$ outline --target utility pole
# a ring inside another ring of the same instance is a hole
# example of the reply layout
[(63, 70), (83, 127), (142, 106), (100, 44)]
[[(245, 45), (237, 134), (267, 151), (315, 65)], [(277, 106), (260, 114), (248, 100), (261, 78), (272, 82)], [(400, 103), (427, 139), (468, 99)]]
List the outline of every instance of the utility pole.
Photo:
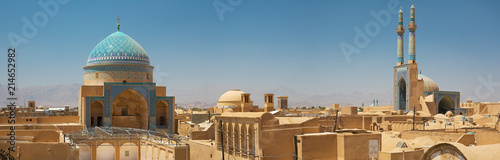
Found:
[(222, 120), (220, 120), (220, 133), (221, 137), (220, 135), (221, 141), (222, 156), (222, 160), (224, 160), (224, 153), (225, 155), (224, 150), (224, 142), (223, 138), (224, 140), (223, 131), (223, 127)]
[(416, 118), (415, 120), (416, 113), (415, 106), (414, 107), (413, 113), (414, 111), (413, 116), (413, 129), (411, 130), (415, 130), (415, 122)]
[(335, 110), (335, 115), (336, 113), (335, 120), (333, 128), (333, 132), (336, 132), (336, 127), (338, 119), (338, 110)]

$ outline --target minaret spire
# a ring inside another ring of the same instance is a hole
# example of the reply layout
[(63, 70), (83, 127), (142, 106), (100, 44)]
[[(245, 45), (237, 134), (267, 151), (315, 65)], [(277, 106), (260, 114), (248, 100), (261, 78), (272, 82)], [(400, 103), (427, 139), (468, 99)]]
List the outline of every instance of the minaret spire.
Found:
[(399, 19), (398, 24), (397, 31), (396, 31), (398, 35), (397, 42), (397, 66), (404, 65), (404, 43), (403, 36), (405, 31), (403, 27), (403, 14), (401, 6), (400, 8), (399, 15)]
[(120, 22), (120, 17), (118, 15), (117, 19), (118, 23), (117, 24), (117, 30), (120, 31), (120, 25), (119, 20)]
[(415, 44), (415, 32), (417, 28), (417, 26), (415, 22), (415, 8), (412, 2), (412, 5), (410, 9), (410, 22), (408, 26), (409, 34), (409, 48), (408, 52), (409, 56), (409, 60), (408, 63), (416, 63), (416, 59)]

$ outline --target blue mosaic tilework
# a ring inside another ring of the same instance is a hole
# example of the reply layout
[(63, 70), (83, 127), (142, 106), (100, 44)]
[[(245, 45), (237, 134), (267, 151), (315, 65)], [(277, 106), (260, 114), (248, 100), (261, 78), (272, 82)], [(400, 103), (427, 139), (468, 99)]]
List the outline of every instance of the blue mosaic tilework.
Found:
[(140, 94), (147, 100), (149, 97), (148, 90), (148, 86), (131, 86), (127, 85), (121, 86), (113, 86), (115, 85), (111, 86), (111, 93), (110, 100), (111, 102), (120, 94), (125, 91), (129, 89), (132, 89), (136, 91)]
[(148, 73), (150, 78), (152, 77), (152, 73), (138, 72), (117, 71), (116, 71), (107, 71), (103, 72), (99, 72), (98, 77), (96, 77), (95, 73), (88, 73), (84, 74), (84, 80), (104, 79), (134, 79), (147, 80), (148, 78)]
[(96, 46), (91, 53), (88, 58), (87, 65), (98, 64), (144, 64), (149, 65), (149, 60), (148, 56), (143, 48), (133, 39), (127, 35), (119, 31), (117, 31), (108, 36), (96, 45)]
[(112, 127), (112, 118), (110, 117), (105, 117), (104, 120), (104, 126), (107, 127)]
[(136, 65), (129, 65), (123, 64), (125, 65), (105, 65), (93, 66), (89, 66), (84, 68), (84, 73), (89, 73), (107, 71), (119, 71), (138, 72), (144, 72), (151, 73), (153, 72), (153, 68), (148, 66)]
[(156, 97), (157, 102), (160, 101), (165, 101), (167, 102), (169, 107), (168, 108), (169, 111), (167, 112), (169, 113), (168, 116), (168, 133), (173, 133), (173, 127), (169, 127), (172, 126), (174, 126), (174, 114), (173, 116), (175, 104), (173, 103), (174, 99), (174, 97), (170, 96), (166, 97)]
[[(459, 105), (460, 101), (460, 92), (448, 91), (435, 91), (433, 92), (434, 96), (434, 102), (437, 104), (439, 104), (442, 99), (446, 96), (450, 97), (450, 98), (453, 102), (455, 110), (456, 109), (460, 109)], [(438, 107), (440, 106), (436, 107), (436, 108), (437, 113), (439, 109)]]
[(155, 130), (156, 126), (156, 117), (154, 116), (150, 116), (149, 121), (149, 130)]
[[(393, 82), (394, 80), (393, 86), (394, 84), (394, 110), (398, 110), (400, 109), (399, 102), (399, 87), (398, 87), (400, 79), (404, 79), (404, 80), (406, 84), (406, 92), (407, 97), (409, 94), (409, 82), (408, 71), (409, 69), (407, 65), (403, 65), (401, 66), (396, 66), (395, 69), (394, 78)], [(409, 98), (408, 96), (406, 100), (406, 102), (404, 108), (408, 109), (409, 101), (408, 103)]]
[(104, 95), (104, 117), (111, 117), (111, 110), (110, 95), (111, 94), (109, 90), (105, 90)]
[(155, 117), (156, 115), (156, 90), (150, 90), (150, 97), (149, 101), (150, 99), (149, 105), (150, 103), (149, 109), (150, 111), (149, 114), (150, 112), (149, 116), (151, 117)]
[(87, 128), (90, 128), (91, 126), (91, 104), (96, 101), (101, 101), (101, 103), (104, 99), (104, 97), (86, 97), (86, 124)]
[(90, 110), (91, 106), (91, 99), (86, 99), (86, 123), (87, 128), (90, 128), (91, 126), (91, 108)]

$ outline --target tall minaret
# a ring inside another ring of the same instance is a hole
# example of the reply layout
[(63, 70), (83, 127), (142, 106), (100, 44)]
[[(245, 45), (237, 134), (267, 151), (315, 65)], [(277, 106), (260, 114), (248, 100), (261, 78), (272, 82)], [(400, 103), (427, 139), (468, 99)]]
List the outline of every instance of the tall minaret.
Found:
[(400, 7), (399, 16), (399, 20), (398, 24), (397, 31), (396, 31), (398, 35), (397, 42), (397, 66), (404, 65), (404, 43), (403, 36), (405, 31), (403, 27), (403, 13), (401, 8)]
[(416, 24), (415, 23), (415, 8), (413, 4), (413, 2), (410, 11), (410, 22), (408, 26), (409, 34), (409, 49), (408, 54), (409, 52), (409, 58), (408, 63), (416, 63), (415, 50), (415, 32), (417, 28)]

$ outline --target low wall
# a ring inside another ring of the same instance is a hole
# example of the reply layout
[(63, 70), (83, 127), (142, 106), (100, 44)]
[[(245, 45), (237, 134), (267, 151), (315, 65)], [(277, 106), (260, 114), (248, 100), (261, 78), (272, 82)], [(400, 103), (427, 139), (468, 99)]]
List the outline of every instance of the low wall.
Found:
[(401, 134), (401, 138), (404, 139), (414, 139), (418, 137), (428, 136), (429, 137), (435, 142), (441, 141), (450, 142), (455, 142), (461, 138), (465, 133), (444, 132), (420, 131), (402, 131)]
[[(60, 131), (50, 130), (15, 130), (15, 135), (18, 136), (33, 136), (34, 138), (34, 142), (60, 142), (61, 137), (61, 133)], [(10, 133), (12, 131), (10, 130), (0, 130), (0, 135), (6, 135)]]
[[(79, 117), (77, 116), (42, 116), (40, 117), (16, 117), (15, 122), (17, 124), (53, 124), (72, 123), (79, 123)], [(7, 117), (0, 117), (0, 124), (8, 124), (9, 118)]]
[[(18, 157), (21, 153), (21, 159), (32, 160), (60, 160), (79, 159), (79, 150), (71, 147), (69, 143), (16, 143), (16, 152), (11, 152), (12, 156)], [(0, 149), (6, 151), (9, 145), (4, 142), (0, 142)]]
[(412, 160), (419, 160), (423, 154), (424, 152), (424, 150), (416, 150), (414, 151), (394, 152), (380, 152), (379, 155), (379, 159), (382, 160), (405, 160), (403, 159)]

